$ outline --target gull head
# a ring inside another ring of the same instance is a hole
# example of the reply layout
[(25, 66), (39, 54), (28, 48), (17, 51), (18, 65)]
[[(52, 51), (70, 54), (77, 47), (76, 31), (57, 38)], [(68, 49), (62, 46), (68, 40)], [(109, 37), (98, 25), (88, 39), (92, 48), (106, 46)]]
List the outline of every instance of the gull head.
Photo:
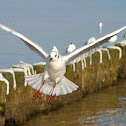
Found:
[(57, 48), (55, 47), (57, 46), (54, 46), (49, 56), (49, 60), (51, 61), (55, 61), (59, 59), (59, 53)]

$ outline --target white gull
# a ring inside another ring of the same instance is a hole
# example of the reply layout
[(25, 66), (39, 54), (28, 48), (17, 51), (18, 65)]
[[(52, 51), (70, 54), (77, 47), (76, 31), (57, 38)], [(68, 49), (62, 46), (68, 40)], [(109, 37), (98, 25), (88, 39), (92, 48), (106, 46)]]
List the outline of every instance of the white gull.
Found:
[(102, 31), (103, 23), (101, 22), (99, 22), (99, 32), (101, 35)]
[(73, 52), (76, 48), (76, 47), (74, 43), (72, 43), (67, 47), (66, 52), (66, 54), (69, 54)]
[(0, 24), (0, 28), (13, 34), (20, 38), (20, 39), (24, 41), (24, 42), (29, 48), (33, 50), (37, 53), (45, 60), (46, 64), (44, 72), (40, 74), (28, 76), (26, 77), (26, 81), (27, 81), (29, 85), (38, 90), (36, 94), (34, 96), (36, 99), (39, 95), (39, 92), (49, 95), (48, 102), (51, 102), (51, 97), (54, 95), (58, 96), (59, 95), (65, 95), (68, 93), (73, 93), (71, 92), (77, 90), (78, 86), (76, 85), (65, 77), (64, 75), (66, 71), (66, 65), (71, 64), (78, 62), (83, 59), (83, 54), (98, 46), (102, 44), (108, 40), (113, 36), (126, 29), (126, 26), (123, 27), (107, 35), (100, 38), (89, 44), (84, 46), (77, 49), (71, 53), (65, 56), (60, 55), (58, 50), (55, 46), (49, 54), (43, 50), (43, 48), (38, 45), (21, 34), (7, 27), (2, 24)]

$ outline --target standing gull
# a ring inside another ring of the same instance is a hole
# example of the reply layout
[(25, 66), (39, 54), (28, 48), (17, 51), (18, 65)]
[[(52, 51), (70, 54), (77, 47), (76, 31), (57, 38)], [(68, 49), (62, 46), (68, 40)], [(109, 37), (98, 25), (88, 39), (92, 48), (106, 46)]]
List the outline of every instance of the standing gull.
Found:
[[(95, 41), (96, 40), (95, 37), (91, 37), (91, 38), (87, 40), (85, 44), (89, 44)], [(94, 49), (89, 52), (91, 52), (90, 57), (90, 65), (92, 65), (92, 55), (94, 52), (93, 51)]]
[(29, 85), (38, 90), (34, 96), (36, 99), (39, 95), (39, 91), (50, 96), (48, 97), (47, 101), (50, 102), (51, 102), (51, 100), (52, 96), (57, 95), (55, 96), (61, 95), (65, 95), (68, 93), (73, 93), (71, 92), (77, 90), (78, 86), (76, 85), (65, 77), (64, 75), (66, 71), (66, 65), (75, 63), (81, 61), (83, 57), (82, 55), (86, 53), (92, 49), (102, 44), (107, 41), (113, 36), (126, 29), (126, 26), (123, 27), (107, 35), (102, 37), (87, 45), (79, 48), (74, 51), (71, 53), (65, 56), (60, 55), (58, 50), (55, 46), (49, 54), (43, 50), (43, 48), (38, 45), (21, 34), (7, 27), (2, 24), (0, 24), (0, 28), (11, 33), (16, 36), (23, 40), (26, 45), (32, 50), (33, 50), (41, 56), (46, 62), (46, 64), (45, 69), (43, 73), (34, 75), (28, 76), (25, 77)]
[(88, 40), (87, 40), (85, 44), (89, 44), (95, 41), (96, 40), (95, 37), (92, 37)]
[(122, 38), (126, 38), (126, 33), (125, 33)]
[(102, 30), (103, 24), (101, 21), (99, 24), (99, 33), (102, 34)]
[[(72, 43), (67, 47), (66, 52), (66, 54), (69, 54), (73, 52), (76, 48), (75, 44), (73, 43)], [(75, 72), (75, 64), (73, 62), (73, 72)]]
[(76, 49), (76, 47), (74, 43), (72, 43), (67, 47), (66, 52), (66, 54), (70, 54), (72, 52)]
[(110, 43), (114, 43), (117, 39), (117, 35), (115, 35), (109, 39), (108, 42)]

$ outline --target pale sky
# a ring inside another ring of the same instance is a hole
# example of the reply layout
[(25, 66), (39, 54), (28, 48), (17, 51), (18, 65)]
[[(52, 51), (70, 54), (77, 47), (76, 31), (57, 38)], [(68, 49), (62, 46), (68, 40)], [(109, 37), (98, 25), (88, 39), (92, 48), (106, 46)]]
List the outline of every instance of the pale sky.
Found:
[[(98, 38), (126, 25), (126, 0), (36, 0), (38, 1), (32, 0), (3, 0), (5, 1), (0, 0), (0, 22), (15, 30), (16, 31), (21, 33), (40, 45), (49, 53), (55, 44), (60, 51), (63, 55), (66, 49), (66, 48), (71, 42), (75, 43), (77, 47), (83, 46), (83, 45), (89, 38), (94, 37)], [(37, 62), (41, 62), (41, 57), (34, 53), (30, 51), (28, 47), (18, 38), (0, 29), (0, 68), (7, 67), (11, 65), (19, 63), (20, 60), (31, 63)], [(103, 23), (103, 32), (100, 36), (98, 29), (98, 24), (101, 20)], [(120, 39), (122, 35), (124, 34), (120, 34)]]

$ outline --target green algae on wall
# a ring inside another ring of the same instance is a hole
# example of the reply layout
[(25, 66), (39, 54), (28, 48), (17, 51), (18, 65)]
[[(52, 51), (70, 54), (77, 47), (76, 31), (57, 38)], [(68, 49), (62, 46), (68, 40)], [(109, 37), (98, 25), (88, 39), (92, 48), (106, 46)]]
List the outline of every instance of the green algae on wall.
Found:
[(0, 81), (0, 126), (4, 126), (5, 122), (5, 109), (6, 99), (6, 95), (7, 87), (5, 83), (6, 82)]
[(118, 74), (118, 78), (126, 78), (126, 46), (121, 46), (120, 44), (116, 44), (116, 46), (120, 47), (122, 51), (122, 58), (120, 59), (119, 66)]
[(110, 81), (108, 80), (109, 74), (109, 61), (108, 56), (106, 51), (102, 51), (102, 61), (104, 62), (100, 63), (100, 54), (101, 53), (97, 52), (96, 53), (92, 55), (92, 65), (90, 65), (90, 60), (89, 56), (87, 59), (86, 57), (87, 66), (82, 72), (82, 88), (83, 96), (89, 93), (92, 93), (101, 89), (101, 88), (105, 87), (105, 85)]
[(110, 57), (111, 55), (110, 62), (110, 70), (109, 68), (110, 72), (110, 82), (111, 84), (116, 82), (117, 80), (118, 75), (119, 61), (119, 50), (115, 49), (109, 49)]

